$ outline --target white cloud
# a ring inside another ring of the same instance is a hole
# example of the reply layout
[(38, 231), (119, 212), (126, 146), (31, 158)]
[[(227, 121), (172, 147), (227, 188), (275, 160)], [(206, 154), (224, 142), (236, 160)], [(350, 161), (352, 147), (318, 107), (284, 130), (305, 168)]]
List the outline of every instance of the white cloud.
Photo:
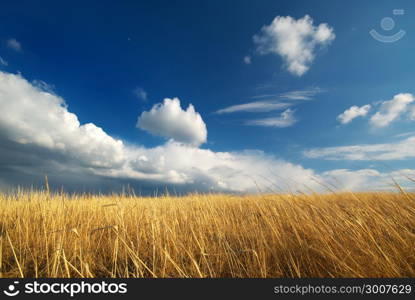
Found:
[(4, 66), (8, 66), (8, 62), (6, 61), (0, 56), (0, 65)]
[(215, 112), (217, 114), (225, 114), (239, 112), (258, 112), (256, 113), (284, 110), (278, 117), (264, 117), (246, 121), (245, 125), (276, 127), (288, 127), (293, 125), (299, 120), (294, 117), (294, 111), (288, 108), (299, 104), (301, 102), (289, 100), (300, 100), (304, 101), (311, 100), (317, 94), (324, 91), (318, 87), (301, 90), (291, 91), (275, 95), (276, 94), (263, 94), (252, 97), (253, 99), (274, 98), (271, 100), (261, 100), (240, 104), (234, 105), (220, 109)]
[(394, 137), (401, 138), (411, 136), (415, 136), (415, 131), (409, 131), (411, 132), (406, 132), (394, 135)]
[(311, 170), (276, 158), (259, 151), (225, 152), (214, 152), (210, 150), (184, 146), (173, 142), (170, 142), (164, 145), (150, 149), (141, 148), (134, 151), (138, 159), (129, 161), (133, 171), (149, 174), (169, 174), (174, 178), (176, 183), (189, 184), (200, 187), (205, 187), (204, 190), (253, 192), (270, 187), (270, 183), (280, 183), (282, 188), (288, 187), (305, 189), (305, 186), (316, 187), (312, 179), (317, 175)]
[(292, 100), (311, 100), (315, 97), (314, 96), (325, 91), (318, 87), (313, 87), (315, 88), (309, 88), (304, 90), (290, 91), (279, 95), (280, 98)]
[(289, 127), (293, 125), (297, 122), (297, 120), (294, 116), (294, 111), (290, 109), (287, 109), (278, 116), (274, 117), (270, 117), (251, 120), (247, 121), (245, 125), (263, 126), (268, 127), (278, 127), (280, 128)]
[(407, 93), (401, 93), (396, 95), (390, 100), (382, 102), (381, 106), (379, 111), (374, 114), (370, 119), (370, 124), (374, 126), (379, 128), (388, 126), (392, 122), (400, 117), (401, 114), (405, 113), (408, 105), (414, 101), (414, 95)]
[(20, 42), (13, 38), (6, 40), (6, 44), (9, 48), (15, 50), (13, 51), (21, 52), (22, 50), (22, 48)]
[(398, 160), (415, 158), (415, 136), (413, 136), (396, 142), (377, 144), (367, 144), (346, 146), (334, 147), (317, 148), (305, 151), (304, 155), (309, 158), (321, 158), (329, 160), (350, 160), (361, 161), (365, 160), (369, 161), (371, 160), (375, 161)]
[(313, 100), (315, 95), (316, 95), (325, 91), (324, 90), (318, 87), (312, 87), (314, 88), (310, 88), (302, 90), (298, 90), (290, 91), (278, 94), (264, 94), (256, 95), (252, 97), (253, 99), (274, 98), (286, 100)]
[(290, 103), (286, 103), (275, 101), (252, 101), (254, 102), (249, 102), (247, 103), (230, 106), (219, 110), (214, 113), (220, 114), (240, 112), (267, 112), (271, 111), (284, 109), (289, 107), (293, 105)]
[(146, 91), (142, 88), (141, 87), (137, 87), (133, 92), (135, 96), (139, 99), (143, 101), (147, 101), (148, 100), (148, 96)]
[(380, 188), (372, 184), (377, 181), (381, 175), (378, 171), (371, 169), (361, 169), (356, 171), (345, 169), (337, 169), (329, 171), (323, 173), (323, 175), (326, 179), (328, 184), (338, 189), (343, 190), (355, 190), (364, 187), (368, 189), (377, 190)]
[(356, 106), (353, 106), (346, 110), (336, 118), (341, 122), (339, 123), (346, 124), (350, 122), (354, 119), (360, 116), (362, 117), (367, 115), (370, 109), (371, 109), (371, 105), (365, 105), (360, 107)]
[(245, 64), (251, 64), (252, 60), (250, 56), (245, 56), (243, 59), (243, 60)]
[(31, 84), (19, 75), (0, 72), (0, 127), (3, 136), (9, 140), (19, 144), (36, 146), (58, 152), (87, 166), (96, 167), (111, 167), (120, 164), (123, 160), (123, 143), (109, 136), (100, 128), (90, 123), (81, 126), (76, 115), (69, 112), (63, 99), (55, 95), (45, 91)]
[(300, 76), (307, 72), (315, 57), (316, 47), (329, 45), (335, 38), (334, 30), (325, 23), (315, 26), (311, 17), (307, 15), (302, 18), (297, 20), (289, 16), (285, 17), (277, 16), (270, 25), (262, 27), (260, 34), (253, 37), (255, 44), (256, 42), (258, 53), (263, 54), (273, 53), (282, 57), (286, 64), (288, 71), (295, 75)]
[(137, 123), (137, 127), (147, 131), (155, 135), (173, 139), (175, 141), (195, 146), (198, 146), (206, 142), (207, 138), (207, 128), (200, 114), (196, 112), (192, 104), (190, 104), (186, 110), (182, 110), (179, 99), (177, 98), (172, 99), (166, 98), (163, 103), (159, 103), (153, 106), (150, 111), (144, 111), (139, 117)]

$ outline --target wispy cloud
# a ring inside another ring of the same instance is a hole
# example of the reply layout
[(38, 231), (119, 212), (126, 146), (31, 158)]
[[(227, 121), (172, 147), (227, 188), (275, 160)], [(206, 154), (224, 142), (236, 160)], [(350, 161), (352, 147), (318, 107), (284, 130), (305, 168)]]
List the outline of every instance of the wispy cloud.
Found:
[(391, 143), (367, 144), (334, 147), (316, 148), (305, 151), (302, 153), (309, 158), (320, 158), (328, 160), (350, 160), (369, 161), (371, 160), (376, 161), (399, 160), (415, 158), (415, 136), (410, 137), (400, 141)]
[(259, 99), (270, 98), (282, 100), (313, 100), (316, 95), (325, 92), (325, 90), (324, 90), (319, 87), (312, 87), (307, 89), (299, 90), (295, 90), (282, 93), (269, 93), (256, 95), (251, 98), (254, 99)]
[(139, 99), (143, 101), (147, 101), (148, 99), (148, 95), (146, 91), (142, 88), (140, 87), (138, 87), (133, 90), (134, 95)]
[(272, 111), (285, 109), (293, 105), (293, 104), (289, 103), (285, 103), (276, 101), (252, 101), (254, 102), (250, 102), (242, 104), (230, 106), (219, 110), (214, 113), (219, 114), (220, 114), (240, 112), (268, 112)]
[(17, 52), (22, 52), (22, 47), (20, 42), (13, 38), (6, 40), (6, 45), (11, 49), (12, 49)]
[(415, 136), (415, 131), (411, 131), (409, 132), (401, 133), (394, 136), (394, 137), (401, 138), (411, 136), (413, 136), (411, 135)]
[(298, 119), (294, 117), (294, 110), (290, 109), (292, 107), (298, 105), (303, 101), (308, 101), (314, 99), (314, 96), (325, 91), (318, 87), (314, 87), (306, 89), (290, 91), (282, 93), (271, 94), (271, 93), (256, 95), (251, 98), (259, 100), (230, 106), (220, 109), (215, 112), (217, 114), (227, 114), (240, 112), (261, 113), (284, 110), (280, 115), (271, 117), (267, 116), (259, 118), (248, 120), (243, 123), (246, 125), (256, 126), (277, 127), (283, 128), (291, 126), (298, 122)]
[(252, 61), (251, 56), (248, 55), (244, 57), (243, 60), (245, 64), (251, 64)]
[(45, 92), (47, 92), (51, 94), (54, 94), (55, 85), (49, 84), (41, 80), (38, 80), (36, 79), (32, 81), (32, 85)]
[(0, 65), (4, 66), (8, 66), (8, 62), (6, 61), (0, 56)]
[(294, 115), (294, 110), (288, 109), (277, 116), (262, 118), (259, 119), (249, 120), (244, 124), (249, 125), (256, 126), (273, 127), (277, 127), (282, 128), (289, 127), (293, 125), (297, 122), (297, 120)]
[(311, 100), (315, 97), (314, 96), (325, 91), (318, 87), (314, 87), (308, 89), (302, 90), (290, 91), (285, 93), (279, 94), (279, 97), (283, 99), (296, 100)]

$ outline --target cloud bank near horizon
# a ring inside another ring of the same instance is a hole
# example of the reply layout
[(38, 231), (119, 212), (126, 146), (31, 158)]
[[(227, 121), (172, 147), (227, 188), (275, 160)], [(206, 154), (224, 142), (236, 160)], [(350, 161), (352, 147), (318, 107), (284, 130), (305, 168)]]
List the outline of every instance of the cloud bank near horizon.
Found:
[(334, 175), (344, 177), (343, 186), (352, 189), (363, 189), (372, 178), (388, 176), (375, 170), (369, 171), (358, 171), (360, 180), (356, 181), (354, 176), (345, 176), (355, 172), (351, 170), (333, 170), (322, 174), (257, 150), (248, 150), (233, 152), (218, 152), (197, 147), (207, 141), (207, 128), (201, 116), (191, 105), (185, 111), (181, 108), (179, 99), (165, 99), (163, 103), (155, 105), (150, 111), (141, 113), (138, 124), (152, 134), (160, 135), (169, 139), (166, 143), (153, 148), (130, 144), (109, 135), (101, 128), (92, 123), (81, 124), (77, 116), (69, 111), (67, 102), (42, 85), (31, 83), (18, 74), (0, 72), (0, 169), (2, 181), (0, 186), (30, 185), (42, 179), (47, 173), (51, 182), (78, 191), (83, 189), (104, 190), (128, 184), (135, 189), (143, 187), (148, 191), (169, 187), (183, 192), (190, 191), (239, 192), (243, 193), (322, 190), (322, 185), (318, 182), (323, 182)]

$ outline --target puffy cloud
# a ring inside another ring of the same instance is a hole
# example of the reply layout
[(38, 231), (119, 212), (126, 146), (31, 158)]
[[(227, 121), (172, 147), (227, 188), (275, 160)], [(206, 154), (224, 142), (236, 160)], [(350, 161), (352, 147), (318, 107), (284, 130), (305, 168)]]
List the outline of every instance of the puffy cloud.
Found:
[(289, 16), (284, 17), (278, 16), (274, 19), (270, 25), (262, 27), (261, 33), (253, 37), (255, 43), (260, 54), (274, 53), (282, 57), (286, 64), (288, 71), (295, 75), (300, 76), (307, 72), (315, 57), (316, 47), (329, 45), (335, 38), (334, 30), (325, 23), (315, 26), (311, 17), (307, 15), (297, 20)]
[(251, 120), (247, 121), (246, 124), (247, 125), (263, 126), (270, 127), (281, 127), (279, 128), (289, 127), (293, 125), (297, 122), (297, 120), (294, 116), (294, 110), (288, 109), (287, 109), (278, 116), (274, 117), (270, 117)]
[(207, 139), (207, 128), (200, 114), (196, 112), (192, 104), (190, 104), (186, 110), (182, 109), (178, 98), (171, 99), (167, 98), (161, 103), (154, 105), (150, 111), (144, 111), (139, 117), (137, 123), (137, 127), (147, 131), (155, 135), (171, 139), (175, 141), (195, 146), (205, 143)]
[(136, 87), (138, 88), (135, 88), (133, 92), (135, 96), (139, 99), (143, 101), (147, 101), (148, 100), (148, 96), (146, 91), (142, 88), (140, 87)]
[(379, 111), (374, 114), (370, 119), (370, 124), (378, 128), (387, 126), (392, 122), (400, 117), (401, 114), (405, 113), (408, 105), (414, 101), (414, 95), (407, 93), (401, 93), (396, 95), (390, 100), (382, 102), (381, 106)]
[(309, 158), (321, 158), (329, 160), (360, 160), (358, 161), (367, 160), (379, 161), (394, 160), (400, 160), (414, 158), (415, 156), (415, 136), (413, 136), (403, 140), (391, 143), (375, 144), (368, 144), (334, 147), (317, 148), (305, 151), (304, 155)]
[(11, 50), (12, 49), (17, 52), (21, 52), (22, 51), (22, 47), (20, 43), (20, 42), (13, 38), (9, 39), (6, 42), (7, 48), (8, 46)]
[(366, 116), (371, 108), (371, 105), (365, 105), (360, 107), (356, 106), (353, 106), (346, 110), (336, 118), (341, 122), (339, 123), (346, 124), (350, 122), (354, 119), (360, 116)]
[(293, 104), (289, 103), (285, 103), (276, 101), (255, 101), (246, 103), (243, 104), (233, 105), (219, 110), (214, 113), (221, 114), (240, 112), (267, 112), (275, 110), (279, 110), (284, 109), (293, 105)]
[(245, 64), (251, 64), (252, 60), (250, 56), (245, 56), (243, 59), (243, 60)]
[(63, 99), (31, 84), (19, 75), (0, 72), (0, 127), (3, 136), (9, 140), (19, 144), (37, 146), (61, 153), (87, 166), (100, 167), (109, 167), (120, 164), (123, 160), (123, 142), (109, 136), (100, 128), (90, 123), (81, 126), (76, 115), (69, 112)]

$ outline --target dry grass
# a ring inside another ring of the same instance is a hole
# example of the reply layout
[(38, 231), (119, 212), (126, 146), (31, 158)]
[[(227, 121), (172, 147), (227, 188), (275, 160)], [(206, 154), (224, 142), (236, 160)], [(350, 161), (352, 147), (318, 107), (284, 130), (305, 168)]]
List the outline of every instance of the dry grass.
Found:
[(51, 195), (46, 192), (21, 192), (14, 195), (0, 195), (0, 277), (415, 277), (415, 194), (376, 193), (356, 194), (349, 193), (325, 195), (276, 195), (254, 196), (210, 195), (192, 195), (185, 197), (168, 197), (146, 198), (122, 196), (85, 196)]

